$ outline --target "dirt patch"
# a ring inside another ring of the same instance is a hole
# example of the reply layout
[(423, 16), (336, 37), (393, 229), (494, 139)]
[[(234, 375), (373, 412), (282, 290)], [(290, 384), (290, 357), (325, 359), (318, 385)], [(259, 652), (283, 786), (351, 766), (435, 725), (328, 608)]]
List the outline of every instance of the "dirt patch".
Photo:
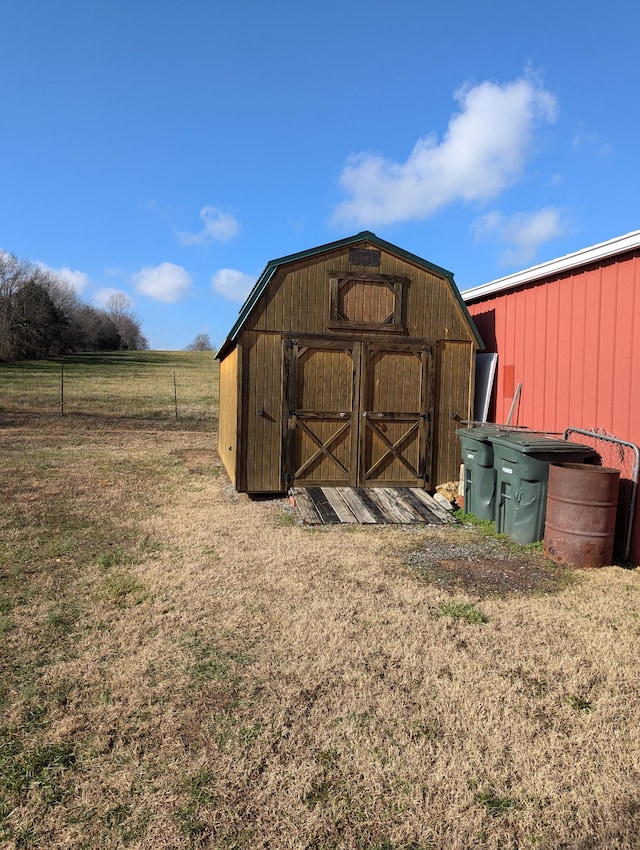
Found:
[(480, 598), (513, 594), (551, 593), (559, 591), (576, 579), (576, 573), (547, 560), (541, 552), (520, 546), (508, 540), (492, 536), (471, 526), (463, 526), (451, 531), (444, 531), (428, 536), (420, 547), (410, 550), (404, 561), (415, 568), (425, 580), (450, 593), (458, 593), (462, 591)]
[(174, 450), (169, 454), (178, 458), (184, 465), (191, 475), (204, 475), (208, 474), (215, 469), (221, 469), (222, 464), (212, 448), (186, 448)]

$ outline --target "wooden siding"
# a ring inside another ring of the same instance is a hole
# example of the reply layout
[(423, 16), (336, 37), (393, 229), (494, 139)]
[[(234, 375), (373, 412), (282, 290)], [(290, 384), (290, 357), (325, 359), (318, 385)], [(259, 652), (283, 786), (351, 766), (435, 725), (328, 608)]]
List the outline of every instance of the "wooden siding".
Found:
[[(380, 253), (380, 266), (350, 266), (348, 245), (284, 262), (277, 268), (245, 319), (235, 341), (242, 357), (236, 368), (241, 389), (236, 401), (238, 422), (235, 484), (239, 490), (250, 492), (282, 492), (293, 469), (308, 484), (352, 485), (358, 483), (433, 487), (458, 475), (460, 452), (450, 411), (469, 417), (476, 337), (447, 277), (363, 240), (362, 247)], [(288, 346), (325, 347), (325, 352), (299, 363), (302, 384), (290, 399)], [(338, 304), (336, 280), (352, 277), (361, 284), (344, 284), (342, 307), (352, 323), (332, 321)], [(226, 411), (221, 420), (225, 435), (231, 436), (232, 412)], [(378, 414), (369, 424), (359, 422), (363, 412), (370, 409)], [(386, 353), (368, 361), (368, 350)], [(300, 410), (300, 416), (287, 415), (290, 409)], [(437, 379), (436, 373), (443, 367), (446, 374)], [(352, 415), (352, 427), (342, 427)], [(443, 458), (436, 458), (434, 452), (444, 451)], [(221, 455), (226, 449), (221, 437)]]
[[(563, 432), (566, 427), (588, 429), (599, 428), (621, 439), (640, 445), (640, 264), (640, 252), (636, 251), (554, 277), (500, 292), (467, 304), (489, 351), (498, 352), (497, 380), (492, 411), (494, 422), (506, 422), (516, 385), (522, 382), (522, 391), (516, 413), (516, 424), (547, 431)], [(634, 549), (635, 563), (640, 563), (640, 521), (636, 515)]]
[(239, 396), (238, 377), (239, 348), (237, 347), (220, 363), (220, 378), (219, 393), (221, 401), (219, 408), (218, 441), (218, 452), (233, 485), (235, 488), (237, 481), (236, 470), (238, 450), (238, 402)]
[(428, 481), (432, 486), (430, 463), (431, 456), (430, 423), (433, 417), (433, 398), (431, 378), (433, 371), (433, 355), (425, 346), (408, 348), (371, 342), (366, 345), (363, 360), (361, 406), (361, 484), (368, 486), (399, 486), (404, 483), (414, 486)]
[(357, 434), (353, 429), (353, 418), (357, 417), (358, 365), (355, 358), (354, 344), (341, 346), (313, 344), (306, 345), (304, 341), (289, 348), (287, 360), (288, 372), (285, 378), (287, 418), (286, 464), (287, 472), (300, 484), (356, 485)]
[(434, 479), (437, 484), (458, 480), (461, 460), (461, 449), (459, 439), (455, 433), (458, 426), (451, 415), (456, 414), (463, 419), (471, 419), (475, 376), (475, 347), (469, 342), (450, 341), (441, 343), (438, 347), (437, 380), (435, 417), (434, 466)]
[(377, 274), (408, 278), (410, 283), (405, 290), (404, 314), (406, 321), (406, 336), (411, 337), (433, 339), (447, 338), (456, 339), (471, 339), (471, 333), (463, 312), (450, 290), (446, 280), (427, 270), (418, 267), (399, 257), (383, 252), (380, 267), (349, 266), (349, 248), (344, 248), (280, 267), (248, 319), (246, 327), (254, 330), (301, 334), (326, 334), (331, 319), (330, 272), (349, 271), (372, 277)]
[(281, 460), (282, 450), (282, 387), (283, 379), (282, 356), (282, 340), (279, 334), (263, 334), (252, 331), (242, 333), (241, 340), (243, 351), (243, 392), (244, 408), (242, 416), (242, 439), (243, 452), (241, 480), (243, 490), (250, 492), (277, 492), (283, 489)]

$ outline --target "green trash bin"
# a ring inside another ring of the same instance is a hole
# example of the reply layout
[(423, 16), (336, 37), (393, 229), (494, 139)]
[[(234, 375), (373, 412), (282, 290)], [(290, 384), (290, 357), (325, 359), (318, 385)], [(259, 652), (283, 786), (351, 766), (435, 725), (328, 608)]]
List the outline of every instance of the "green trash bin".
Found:
[(592, 462), (597, 459), (597, 454), (591, 447), (531, 432), (513, 432), (488, 438), (493, 447), (496, 478), (496, 498), (495, 511), (496, 531), (509, 535), (516, 542), (527, 544), (542, 540), (544, 536), (549, 467), (549, 463), (579, 463)]
[(494, 520), (495, 514), (496, 471), (494, 467), (494, 450), (489, 438), (500, 434), (496, 426), (485, 425), (481, 426), (456, 429), (461, 444), (464, 469), (464, 511), (483, 520)]

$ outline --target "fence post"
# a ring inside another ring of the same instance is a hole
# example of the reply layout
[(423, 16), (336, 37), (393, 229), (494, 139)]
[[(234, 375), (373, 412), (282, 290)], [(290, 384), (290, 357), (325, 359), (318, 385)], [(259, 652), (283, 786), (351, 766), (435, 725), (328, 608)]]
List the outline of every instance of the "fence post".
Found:
[(60, 395), (61, 415), (64, 416), (64, 366), (63, 362), (60, 362), (61, 371), (60, 384)]
[(178, 409), (177, 394), (176, 373), (174, 369), (173, 373), (174, 395), (175, 417), (176, 420), (178, 420)]

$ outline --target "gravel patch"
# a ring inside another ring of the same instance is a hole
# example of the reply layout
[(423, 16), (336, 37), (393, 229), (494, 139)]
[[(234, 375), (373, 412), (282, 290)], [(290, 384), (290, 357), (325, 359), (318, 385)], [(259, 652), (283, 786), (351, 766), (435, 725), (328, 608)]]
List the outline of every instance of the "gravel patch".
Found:
[(405, 563), (415, 569), (423, 579), (452, 594), (463, 592), (479, 598), (512, 594), (533, 594), (557, 592), (575, 580), (575, 572), (546, 559), (542, 552), (521, 546), (509, 540), (492, 536), (470, 525), (430, 534), (404, 556)]

